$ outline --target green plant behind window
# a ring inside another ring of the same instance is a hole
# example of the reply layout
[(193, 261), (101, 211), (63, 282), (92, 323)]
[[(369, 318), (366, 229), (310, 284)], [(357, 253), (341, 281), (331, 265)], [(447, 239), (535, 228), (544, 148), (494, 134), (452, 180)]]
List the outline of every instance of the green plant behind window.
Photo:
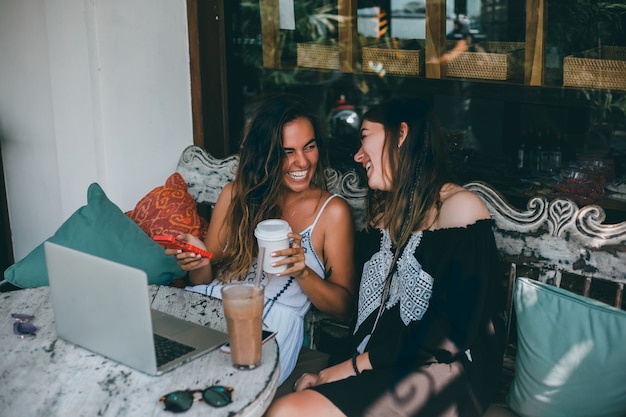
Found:
[(549, 0), (548, 5), (548, 42), (559, 47), (565, 55), (579, 52), (596, 47), (605, 45), (618, 46), (626, 46), (626, 38), (623, 33), (626, 26), (626, 1), (620, 1), (576, 0)]

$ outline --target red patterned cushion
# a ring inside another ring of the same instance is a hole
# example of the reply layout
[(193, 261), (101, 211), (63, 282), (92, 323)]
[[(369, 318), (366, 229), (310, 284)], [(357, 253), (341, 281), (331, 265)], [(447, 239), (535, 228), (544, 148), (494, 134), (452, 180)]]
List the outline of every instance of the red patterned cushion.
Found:
[(198, 214), (196, 204), (192, 196), (187, 192), (187, 185), (181, 174), (175, 172), (166, 181), (164, 186), (157, 187), (140, 200), (134, 209), (124, 213), (134, 221), (151, 237), (155, 235), (167, 235), (176, 236), (183, 233), (191, 233), (203, 239), (208, 229), (208, 222)]

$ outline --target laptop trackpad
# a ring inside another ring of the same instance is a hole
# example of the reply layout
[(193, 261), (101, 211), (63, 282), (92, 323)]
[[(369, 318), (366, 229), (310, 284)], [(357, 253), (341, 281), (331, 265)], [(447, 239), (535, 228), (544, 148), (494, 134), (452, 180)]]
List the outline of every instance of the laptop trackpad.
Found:
[(154, 332), (163, 336), (174, 336), (191, 328), (194, 327), (192, 323), (179, 319), (175, 317), (156, 310), (151, 310), (153, 329)]

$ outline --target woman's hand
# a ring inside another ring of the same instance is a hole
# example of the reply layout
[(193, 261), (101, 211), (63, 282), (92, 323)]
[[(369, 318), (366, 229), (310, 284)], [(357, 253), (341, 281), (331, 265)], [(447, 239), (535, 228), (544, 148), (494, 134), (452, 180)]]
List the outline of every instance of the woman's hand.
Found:
[(294, 386), (294, 391), (300, 391), (310, 387), (322, 384), (340, 380), (347, 378), (355, 375), (350, 359), (323, 370), (318, 374), (304, 373), (296, 382)]
[(304, 373), (295, 383), (293, 388), (294, 392), (300, 391), (309, 388), (318, 384), (318, 380), (319, 374)]
[(271, 254), (276, 257), (285, 256), (285, 258), (278, 261), (272, 262), (272, 266), (287, 265), (287, 269), (279, 274), (281, 276), (292, 276), (298, 279), (306, 277), (308, 275), (309, 271), (305, 263), (304, 249), (301, 247), (302, 235), (295, 233), (289, 233), (288, 237), (293, 240), (290, 248), (276, 251)]
[[(192, 252), (185, 252), (180, 249), (166, 249), (165, 252), (168, 255), (175, 255), (178, 264), (184, 271), (189, 271), (206, 266), (210, 264), (210, 260)], [(184, 234), (177, 237), (182, 240), (183, 240), (192, 245), (200, 248), (206, 250), (206, 247), (201, 240), (191, 234)]]

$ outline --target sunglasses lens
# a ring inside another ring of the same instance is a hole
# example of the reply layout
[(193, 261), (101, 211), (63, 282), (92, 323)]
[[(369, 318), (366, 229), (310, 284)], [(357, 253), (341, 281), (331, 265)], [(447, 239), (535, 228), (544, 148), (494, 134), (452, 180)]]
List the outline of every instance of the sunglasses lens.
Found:
[(177, 391), (166, 395), (162, 399), (165, 406), (165, 410), (176, 412), (182, 412), (186, 411), (190, 409), (194, 401), (192, 393), (185, 391)]
[(34, 336), (37, 330), (37, 327), (32, 324), (28, 322), (15, 322), (14, 325), (14, 333), (19, 336), (23, 336), (30, 335)]
[(205, 401), (209, 404), (215, 407), (221, 407), (225, 406), (231, 402), (232, 398), (232, 388), (221, 386), (213, 386), (204, 390), (202, 394)]

